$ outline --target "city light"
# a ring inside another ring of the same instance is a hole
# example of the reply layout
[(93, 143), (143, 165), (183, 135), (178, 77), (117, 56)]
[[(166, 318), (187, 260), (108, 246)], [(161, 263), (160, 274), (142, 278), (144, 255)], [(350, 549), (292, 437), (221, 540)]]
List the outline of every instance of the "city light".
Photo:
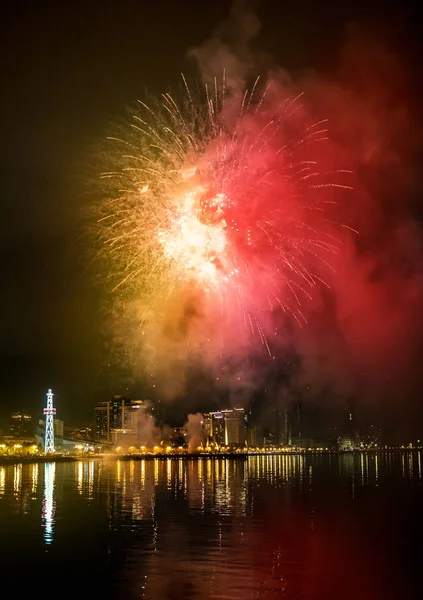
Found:
[[(75, 429), (69, 437), (64, 437), (64, 423), (53, 418), (53, 437), (53, 446), (46, 438), (48, 433), (47, 420), (40, 422), (34, 437), (26, 428), (23, 435), (22, 426), (32, 422), (32, 416), (23, 412), (13, 413), (11, 417), (13, 435), (0, 438), (0, 456), (2, 461), (44, 461), (48, 459), (61, 460), (74, 460), (86, 457), (103, 458), (115, 456), (121, 458), (176, 458), (192, 456), (205, 457), (244, 457), (260, 455), (343, 453), (412, 452), (422, 447), (422, 439), (418, 439), (397, 445), (383, 443), (383, 432), (374, 425), (360, 432), (356, 429), (356, 415), (350, 405), (346, 415), (347, 429), (338, 428), (325, 439), (316, 439), (311, 435), (297, 435), (298, 421), (298, 410), (292, 411), (291, 418), (286, 412), (283, 421), (284, 426), (276, 436), (273, 432), (263, 434), (249, 418), (249, 414), (242, 408), (223, 408), (217, 411), (188, 416), (184, 427), (157, 427), (154, 417), (154, 407), (147, 402), (114, 395), (111, 402), (102, 402), (96, 406), (96, 425)], [(52, 406), (53, 394), (49, 389), (44, 415), (53, 417), (57, 410)]]

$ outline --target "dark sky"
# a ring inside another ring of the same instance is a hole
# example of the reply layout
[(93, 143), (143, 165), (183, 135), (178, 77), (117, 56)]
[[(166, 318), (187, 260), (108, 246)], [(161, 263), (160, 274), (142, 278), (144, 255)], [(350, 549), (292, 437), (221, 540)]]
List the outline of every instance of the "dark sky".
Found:
[[(94, 401), (115, 391), (101, 374), (107, 358), (102, 348), (99, 294), (85, 269), (88, 259), (82, 237), (82, 213), (90, 199), (89, 158), (93, 147), (107, 135), (110, 123), (122, 115), (126, 106), (148, 91), (157, 94), (173, 86), (181, 71), (190, 73), (194, 66), (186, 56), (189, 49), (200, 45), (227, 15), (232, 2), (191, 0), (165, 1), (75, 1), (66, 3), (38, 1), (28, 8), (24, 2), (10, 2), (2, 9), (0, 51), (2, 69), (1, 118), (1, 202), (0, 235), (1, 293), (0, 342), (0, 413), (23, 406), (36, 413), (42, 405), (44, 392), (51, 386), (55, 389), (62, 418), (69, 421), (90, 417)], [(384, 21), (398, 28), (404, 53), (417, 63), (418, 35), (411, 25), (416, 18), (403, 3), (372, 2), (360, 3), (310, 2), (282, 2), (264, 0), (255, 6), (262, 24), (262, 30), (255, 43), (273, 56), (275, 63), (293, 71), (311, 68), (330, 75), (345, 37), (348, 23)]]

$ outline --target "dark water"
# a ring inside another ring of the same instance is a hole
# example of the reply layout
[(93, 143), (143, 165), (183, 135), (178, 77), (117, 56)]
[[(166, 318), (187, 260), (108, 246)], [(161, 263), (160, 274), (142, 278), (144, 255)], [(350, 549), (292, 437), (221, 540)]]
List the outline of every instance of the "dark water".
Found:
[(423, 587), (420, 572), (423, 566), (423, 516), (422, 453), (326, 456), (267, 456), (236, 460), (85, 461), (69, 463), (0, 466), (0, 595), (21, 598), (27, 593), (37, 598), (48, 595), (85, 598), (192, 599), (334, 599), (347, 600), (423, 598)]

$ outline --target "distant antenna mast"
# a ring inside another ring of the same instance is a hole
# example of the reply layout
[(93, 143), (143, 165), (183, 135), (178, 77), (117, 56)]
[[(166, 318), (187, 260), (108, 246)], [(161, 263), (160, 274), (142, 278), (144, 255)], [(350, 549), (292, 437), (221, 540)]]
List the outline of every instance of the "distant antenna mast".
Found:
[(53, 394), (50, 388), (47, 393), (47, 405), (44, 409), (45, 421), (45, 453), (50, 453), (55, 452), (54, 435), (54, 415), (56, 414), (56, 410), (53, 406)]

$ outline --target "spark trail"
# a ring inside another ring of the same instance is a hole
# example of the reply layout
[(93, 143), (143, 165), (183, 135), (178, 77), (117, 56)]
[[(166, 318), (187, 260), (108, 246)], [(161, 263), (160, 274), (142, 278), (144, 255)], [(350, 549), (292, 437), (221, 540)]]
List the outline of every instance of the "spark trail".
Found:
[(331, 207), (337, 203), (337, 191), (352, 188), (345, 183), (349, 172), (332, 169), (322, 148), (328, 137), (326, 121), (310, 122), (302, 103), (302, 96), (284, 98), (277, 84), (270, 83), (259, 93), (260, 79), (239, 98), (227, 93), (224, 81), (205, 88), (203, 101), (198, 102), (183, 77), (183, 100), (179, 103), (168, 93), (151, 104), (139, 101), (128, 122), (116, 136), (108, 138), (112, 155), (112, 169), (101, 176), (106, 185), (106, 199), (101, 203), (97, 220), (101, 254), (107, 261), (116, 304), (136, 306), (141, 329), (146, 318), (153, 316), (165, 328), (169, 319), (180, 323), (194, 305), (193, 314), (203, 323), (199, 329), (187, 328), (184, 343), (199, 345), (216, 342), (230, 354), (240, 345), (258, 340), (272, 355), (271, 337), (275, 332), (275, 315), (282, 313), (301, 325), (307, 321), (303, 308), (304, 300), (310, 297), (316, 285), (325, 285), (325, 275), (331, 268), (331, 258), (338, 248), (339, 226), (331, 218)]

